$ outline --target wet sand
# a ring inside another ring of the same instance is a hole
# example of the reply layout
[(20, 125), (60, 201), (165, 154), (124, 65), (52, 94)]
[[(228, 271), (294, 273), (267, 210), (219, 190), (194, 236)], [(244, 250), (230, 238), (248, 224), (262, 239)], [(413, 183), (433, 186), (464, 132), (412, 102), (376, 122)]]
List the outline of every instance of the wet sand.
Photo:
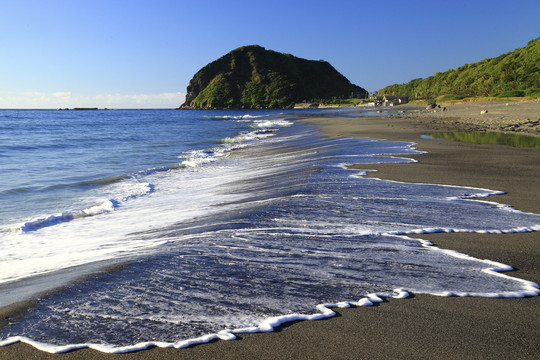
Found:
[[(0, 348), (0, 359), (244, 359), (248, 358), (269, 359), (375, 359), (396, 358), (455, 359), (509, 358), (518, 359), (537, 358), (540, 351), (540, 297), (517, 299), (498, 299), (443, 297), (413, 294), (409, 299), (387, 301), (377, 306), (337, 310), (338, 316), (327, 320), (299, 322), (283, 326), (271, 333), (240, 335), (237, 341), (219, 341), (186, 349), (153, 349), (122, 355), (110, 355), (87, 349), (56, 355), (41, 352), (25, 344), (17, 344)], [(419, 135), (432, 131), (494, 129), (515, 125), (513, 131), (525, 131), (535, 135), (536, 129), (529, 125), (540, 118), (540, 101), (504, 103), (477, 103), (448, 106), (448, 111), (389, 117), (372, 117), (345, 119), (314, 119), (309, 122), (320, 125), (326, 136), (355, 136), (416, 142), (418, 149), (429, 153), (415, 156), (419, 162), (412, 164), (391, 164), (368, 166), (378, 171), (368, 175), (401, 181), (434, 183), (471, 186), (506, 191), (506, 195), (492, 197), (490, 200), (511, 205), (520, 210), (540, 213), (540, 150), (536, 149), (421, 139)], [(515, 234), (434, 234), (419, 236), (443, 248), (453, 249), (479, 258), (485, 258), (511, 265), (517, 269), (511, 275), (540, 283), (540, 233), (534, 232)], [(21, 308), (14, 307), (7, 312), (0, 313), (0, 321)], [(488, 113), (481, 116), (480, 111), (488, 108)]]

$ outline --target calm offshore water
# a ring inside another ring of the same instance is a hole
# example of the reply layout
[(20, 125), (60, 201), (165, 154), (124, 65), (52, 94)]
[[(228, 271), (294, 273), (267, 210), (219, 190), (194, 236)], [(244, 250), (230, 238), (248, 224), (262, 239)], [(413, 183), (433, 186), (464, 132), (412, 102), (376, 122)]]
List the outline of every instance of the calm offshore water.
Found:
[(319, 304), (366, 304), (382, 296), (404, 296), (407, 291), (446, 295), (507, 296), (537, 295), (537, 285), (488, 270), (509, 267), (434, 248), (414, 238), (414, 234), (445, 231), (484, 232), (532, 231), (540, 229), (540, 215), (523, 213), (492, 202), (466, 200), (498, 193), (493, 190), (423, 184), (409, 184), (362, 177), (362, 172), (347, 170), (347, 163), (372, 164), (382, 162), (411, 162), (406, 156), (419, 153), (411, 143), (358, 139), (323, 139), (315, 127), (293, 120), (303, 116), (355, 116), (364, 114), (351, 111), (307, 111), (284, 114), (280, 111), (212, 111), (124, 110), (98, 111), (0, 110), (0, 293), (0, 307), (18, 299), (15, 290), (32, 281), (46, 287), (52, 275), (88, 270), (87, 265), (123, 263), (121, 269), (96, 273), (84, 281), (43, 296), (22, 320), (14, 321), (0, 332), (0, 345), (22, 340), (52, 352), (87, 346), (110, 352), (129, 351), (153, 345), (179, 347), (216, 338), (232, 338), (235, 332), (267, 330), (285, 320), (330, 316), (330, 311)]

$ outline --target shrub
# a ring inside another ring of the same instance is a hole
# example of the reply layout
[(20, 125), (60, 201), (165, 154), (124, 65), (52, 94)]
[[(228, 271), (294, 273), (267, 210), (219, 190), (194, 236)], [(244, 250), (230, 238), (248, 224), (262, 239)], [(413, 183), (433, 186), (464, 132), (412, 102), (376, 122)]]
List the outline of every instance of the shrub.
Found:
[(525, 91), (519, 90), (508, 90), (497, 94), (496, 96), (499, 97), (524, 97), (525, 95)]
[(532, 97), (540, 97), (540, 88), (533, 88), (531, 89), (527, 89), (525, 92), (525, 96)]
[(437, 97), (437, 101), (441, 101), (440, 102), (444, 101), (457, 100), (461, 100), (467, 97), (468, 96), (462, 95), (456, 95), (450, 94), (448, 95), (444, 95)]

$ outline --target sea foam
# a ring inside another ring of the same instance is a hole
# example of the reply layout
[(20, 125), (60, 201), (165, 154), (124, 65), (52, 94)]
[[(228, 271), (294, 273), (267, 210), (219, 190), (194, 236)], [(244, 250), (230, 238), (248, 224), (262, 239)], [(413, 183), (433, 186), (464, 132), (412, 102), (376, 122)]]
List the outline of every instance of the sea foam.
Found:
[(153, 191), (154, 187), (152, 184), (135, 182), (130, 184), (125, 182), (118, 186), (122, 189), (122, 197), (114, 199), (107, 199), (89, 207), (81, 210), (76, 210), (65, 212), (58, 214), (30, 220), (21, 225), (18, 229), (23, 232), (35, 231), (45, 227), (52, 226), (82, 218), (105, 214), (113, 211), (127, 201), (141, 196), (149, 194)]

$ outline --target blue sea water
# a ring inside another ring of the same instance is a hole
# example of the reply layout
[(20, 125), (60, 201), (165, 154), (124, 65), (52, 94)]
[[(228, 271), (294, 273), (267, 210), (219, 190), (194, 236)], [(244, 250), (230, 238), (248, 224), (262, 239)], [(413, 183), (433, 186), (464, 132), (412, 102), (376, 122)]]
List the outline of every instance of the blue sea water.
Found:
[[(0, 110), (0, 306), (6, 305), (28, 294), (27, 287), (44, 290), (63, 274), (92, 275), (59, 290), (41, 296), (22, 320), (13, 321), (0, 332), (0, 346), (23, 340), (52, 353), (88, 346), (107, 352), (131, 351), (153, 345), (181, 347), (215, 338), (232, 339), (237, 332), (266, 331), (284, 321), (332, 316), (329, 306), (367, 305), (385, 296), (403, 297), (410, 291), (442, 295), (512, 297), (538, 294), (538, 286), (494, 271), (511, 269), (507, 266), (440, 249), (414, 238), (414, 234), (437, 232), (510, 232), (540, 230), (540, 216), (521, 212), (490, 201), (469, 200), (500, 193), (495, 190), (424, 184), (410, 184), (363, 177), (363, 172), (348, 170), (346, 164), (365, 164), (413, 162), (408, 156), (420, 154), (413, 143), (344, 138), (324, 139), (315, 127), (296, 120), (308, 116), (363, 116), (366, 112), (349, 110), (243, 111), (111, 110), (98, 111)], [(110, 271), (94, 271), (111, 263), (123, 265)]]
[(53, 110), (1, 110), (0, 115), (0, 150), (2, 179), (0, 185), (0, 193), (3, 205), (0, 211), (0, 226), (11, 222), (24, 221), (33, 216), (41, 216), (61, 211), (72, 211), (74, 203), (96, 194), (95, 189), (131, 177), (142, 177), (150, 172), (170, 169), (179, 166), (182, 157), (189, 156), (189, 151), (209, 148), (224, 138), (234, 136), (240, 131), (248, 131), (251, 124), (214, 118), (212, 112), (198, 113), (169, 110), (57, 111)]

